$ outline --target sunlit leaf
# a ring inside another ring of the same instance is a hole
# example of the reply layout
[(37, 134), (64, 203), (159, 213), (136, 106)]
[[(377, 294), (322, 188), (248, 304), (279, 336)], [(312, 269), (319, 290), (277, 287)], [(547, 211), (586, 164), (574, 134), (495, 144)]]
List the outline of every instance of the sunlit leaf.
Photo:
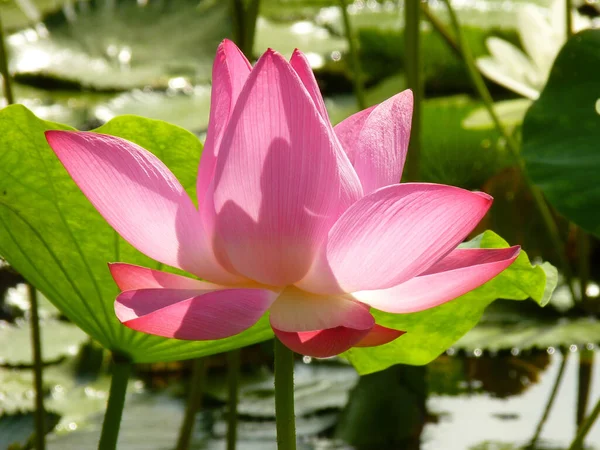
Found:
[[(423, 365), (428, 363), (454, 344), (462, 336), (477, 324), (487, 306), (496, 299), (524, 300), (530, 298), (543, 305), (547, 302), (552, 291), (556, 285), (556, 269), (548, 264), (541, 266), (532, 266), (526, 253), (522, 251), (516, 261), (507, 269), (495, 278), (482, 286), (450, 302), (422, 312), (407, 314), (391, 314), (373, 310), (378, 323), (393, 328), (406, 331), (405, 335), (390, 343), (379, 347), (351, 349), (344, 354), (361, 374), (367, 374), (381, 370), (395, 364)], [(509, 245), (493, 232), (488, 231), (465, 244), (466, 247), (485, 248), (503, 248)]]
[[(50, 129), (66, 129), (65, 126), (42, 121), (22, 106), (16, 105), (0, 111), (0, 254), (77, 325), (107, 348), (127, 354), (137, 363), (181, 359), (226, 351), (268, 339), (272, 334), (266, 318), (247, 331), (231, 338), (215, 341), (189, 342), (170, 340), (135, 332), (120, 324), (113, 312), (113, 303), (118, 291), (108, 271), (107, 262), (120, 261), (157, 268), (158, 264), (138, 252), (122, 240), (95, 210), (72, 181), (46, 142), (43, 132)], [(202, 146), (194, 135), (178, 127), (166, 123), (133, 116), (115, 118), (97, 131), (132, 140), (157, 155), (175, 174), (193, 198), (197, 168)]]

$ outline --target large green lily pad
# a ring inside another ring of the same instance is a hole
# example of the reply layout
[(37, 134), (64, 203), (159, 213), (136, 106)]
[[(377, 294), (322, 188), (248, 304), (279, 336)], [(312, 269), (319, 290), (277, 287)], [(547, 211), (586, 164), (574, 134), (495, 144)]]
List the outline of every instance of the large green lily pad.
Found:
[(572, 37), (564, 46), (556, 59), (547, 84), (540, 97), (527, 112), (523, 125), (523, 144), (522, 153), (528, 172), (535, 184), (539, 186), (553, 206), (566, 217), (591, 233), (600, 235), (600, 189), (597, 176), (600, 171), (600, 82), (600, 30), (586, 30)]
[[(0, 252), (14, 268), (34, 285), (72, 321), (107, 348), (127, 354), (136, 362), (183, 359), (226, 351), (268, 339), (272, 333), (265, 318), (252, 328), (234, 337), (218, 341), (186, 342), (165, 339), (132, 331), (120, 324), (113, 312), (113, 303), (118, 291), (108, 271), (107, 262), (122, 261), (157, 268), (158, 264), (138, 252), (121, 239), (95, 210), (72, 181), (46, 142), (43, 132), (50, 129), (65, 129), (69, 127), (40, 120), (22, 106), (15, 105), (0, 111)], [(194, 199), (196, 173), (202, 146), (194, 135), (178, 127), (161, 122), (132, 116), (122, 116), (104, 125), (97, 131), (130, 139), (159, 156), (171, 169)]]

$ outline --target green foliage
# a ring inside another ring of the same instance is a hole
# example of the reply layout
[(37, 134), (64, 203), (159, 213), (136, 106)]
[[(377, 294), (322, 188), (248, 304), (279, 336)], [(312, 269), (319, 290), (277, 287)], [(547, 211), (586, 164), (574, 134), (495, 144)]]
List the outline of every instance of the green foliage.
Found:
[[(65, 126), (42, 121), (22, 106), (16, 105), (0, 111), (0, 251), (10, 264), (35, 286), (71, 320), (108, 349), (128, 354), (135, 362), (147, 362), (183, 359), (226, 351), (267, 339), (273, 334), (264, 318), (256, 326), (237, 336), (219, 341), (185, 342), (160, 338), (135, 332), (121, 325), (113, 313), (113, 303), (118, 291), (109, 274), (106, 262), (121, 261), (157, 268), (158, 264), (138, 252), (121, 239), (95, 210), (72, 181), (46, 142), (43, 132), (50, 129), (67, 129)], [(113, 120), (98, 130), (134, 141), (155, 154), (169, 166), (193, 198), (197, 166), (202, 146), (196, 137), (183, 129), (162, 122), (131, 116), (125, 116)]]
[[(361, 375), (384, 369), (395, 364), (423, 365), (430, 362), (452, 345), (478, 322), (487, 306), (496, 299), (524, 300), (530, 298), (542, 305), (546, 304), (556, 284), (556, 269), (548, 264), (541, 266), (532, 266), (526, 253), (522, 251), (516, 261), (507, 269), (488, 283), (450, 302), (422, 312), (407, 314), (391, 314), (373, 310), (377, 322), (385, 326), (406, 331), (405, 335), (390, 343), (379, 347), (350, 349), (345, 355)], [(509, 245), (493, 232), (488, 231), (468, 243), (467, 247), (490, 248), (503, 248)]]
[(591, 233), (600, 235), (600, 190), (598, 186), (598, 174), (600, 170), (600, 82), (598, 75), (600, 68), (600, 30), (586, 30), (576, 35), (567, 42), (556, 59), (547, 84), (540, 97), (526, 114), (523, 126), (523, 144), (522, 153), (530, 177), (542, 190), (551, 204), (566, 217)]

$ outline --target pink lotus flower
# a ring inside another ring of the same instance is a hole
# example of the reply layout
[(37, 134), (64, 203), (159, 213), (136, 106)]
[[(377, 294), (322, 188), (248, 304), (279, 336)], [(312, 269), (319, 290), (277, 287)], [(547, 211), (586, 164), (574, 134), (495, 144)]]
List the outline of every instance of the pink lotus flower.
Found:
[(297, 353), (319, 357), (333, 356), (355, 346), (376, 346), (392, 341), (404, 332), (376, 325), (370, 307), (391, 313), (417, 312), (447, 302), (485, 283), (510, 265), (520, 252), (518, 247), (503, 249), (456, 249), (457, 245), (472, 231), (491, 205), (491, 196), (444, 185), (417, 183), (399, 184), (408, 144), (412, 110), (412, 94), (407, 90), (332, 127), (316, 82), (305, 56), (297, 50), (289, 61), (269, 49), (253, 68), (234, 44), (225, 40), (219, 47), (213, 71), (213, 88), (209, 127), (197, 181), (198, 209), (170, 170), (151, 153), (124, 139), (88, 132), (48, 131), (48, 142), (76, 183), (105, 219), (124, 239), (149, 257), (199, 276), (203, 281), (123, 263), (110, 264), (110, 270), (122, 292), (115, 301), (115, 311), (120, 321), (130, 328), (155, 335), (188, 340), (209, 340), (230, 337), (252, 326), (269, 309), (271, 327), (282, 342)]

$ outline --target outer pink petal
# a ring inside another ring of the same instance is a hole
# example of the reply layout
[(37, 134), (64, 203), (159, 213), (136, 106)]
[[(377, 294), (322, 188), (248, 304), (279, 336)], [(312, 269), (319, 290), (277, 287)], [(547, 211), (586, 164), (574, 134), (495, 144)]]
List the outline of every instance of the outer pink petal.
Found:
[(379, 346), (391, 342), (407, 332), (389, 328), (376, 324), (363, 339), (353, 346), (356, 347), (370, 347)]
[(190, 340), (208, 340), (225, 338), (241, 332), (255, 324), (269, 307), (277, 294), (269, 290), (253, 289), (227, 289), (212, 291), (206, 290), (158, 289), (127, 290), (119, 295), (115, 303), (115, 312), (120, 321), (129, 328), (146, 333), (171, 338)]
[(295, 49), (290, 60), (291, 65), (298, 75), (313, 101), (318, 111), (325, 121), (329, 122), (329, 117), (318, 85), (313, 72), (307, 59), (304, 54), (297, 49)]
[(474, 193), (455, 187), (434, 184), (406, 183), (382, 188), (358, 201), (343, 214), (330, 231), (327, 244), (323, 246), (321, 253), (307, 276), (296, 285), (308, 291), (319, 293), (355, 292), (364, 290), (385, 289), (402, 283), (422, 273), (454, 249), (478, 223), (490, 207), (492, 200), (490, 196)]
[(392, 313), (411, 313), (431, 308), (456, 298), (478, 287), (492, 279), (512, 264), (519, 254), (520, 247), (516, 246), (511, 248), (499, 249), (457, 249), (435, 264), (422, 274), (396, 286), (387, 289), (354, 293), (352, 296), (378, 309)]
[(144, 254), (165, 264), (177, 267), (215, 281), (230, 282), (238, 278), (223, 269), (216, 261), (208, 246), (201, 225), (199, 214), (188, 195), (171, 171), (154, 155), (135, 144), (121, 138), (88, 132), (47, 131), (46, 137), (50, 145), (75, 182), (98, 211), (121, 236)]
[(125, 263), (110, 263), (109, 269), (114, 280), (121, 291), (141, 289), (159, 288), (182, 289), (194, 289), (207, 290), (220, 289), (223, 287), (186, 277), (165, 272)]
[(282, 343), (295, 352), (303, 355), (322, 358), (331, 357), (340, 354), (354, 346), (362, 340), (369, 332), (369, 330), (358, 330), (339, 326), (335, 328), (316, 331), (304, 332), (286, 332), (273, 328), (275, 335), (279, 338)]
[(334, 129), (361, 181), (364, 193), (367, 194), (379, 188), (400, 182), (402, 171), (406, 157), (410, 134), (413, 106), (413, 96), (411, 90), (405, 90), (373, 108), (357, 113), (337, 125)]
[(219, 240), (217, 247), (225, 253), (236, 271), (245, 276), (264, 284), (283, 286), (294, 283), (306, 274), (317, 250), (340, 213), (340, 202), (349, 182), (339, 166), (335, 143), (309, 95), (292, 67), (278, 54), (269, 50), (258, 61), (240, 95), (225, 132), (218, 157), (214, 181), (214, 211), (216, 215), (216, 234)]
[(208, 188), (213, 176), (216, 158), (223, 134), (236, 101), (251, 70), (251, 65), (243, 54), (233, 42), (226, 39), (219, 45), (213, 67), (212, 76), (211, 105), (208, 130), (202, 154), (197, 181), (197, 194), (200, 206), (202, 205)]
[(331, 126), (327, 111), (318, 85), (313, 72), (307, 59), (303, 53), (296, 49), (293, 53), (290, 62), (291, 66), (295, 70), (306, 89), (327, 126), (332, 138), (335, 143), (336, 154), (338, 161), (338, 166), (343, 179), (348, 181), (342, 186), (344, 190), (341, 194), (341, 198), (339, 204), (339, 215), (343, 212), (356, 201), (363, 196), (363, 191), (361, 182), (349, 159)]
[(366, 306), (350, 298), (317, 295), (306, 292), (290, 286), (281, 293), (271, 308), (270, 313), (270, 322), (273, 328), (288, 332), (296, 332), (315, 331), (343, 326), (348, 328), (364, 330), (372, 329), (375, 321)]

